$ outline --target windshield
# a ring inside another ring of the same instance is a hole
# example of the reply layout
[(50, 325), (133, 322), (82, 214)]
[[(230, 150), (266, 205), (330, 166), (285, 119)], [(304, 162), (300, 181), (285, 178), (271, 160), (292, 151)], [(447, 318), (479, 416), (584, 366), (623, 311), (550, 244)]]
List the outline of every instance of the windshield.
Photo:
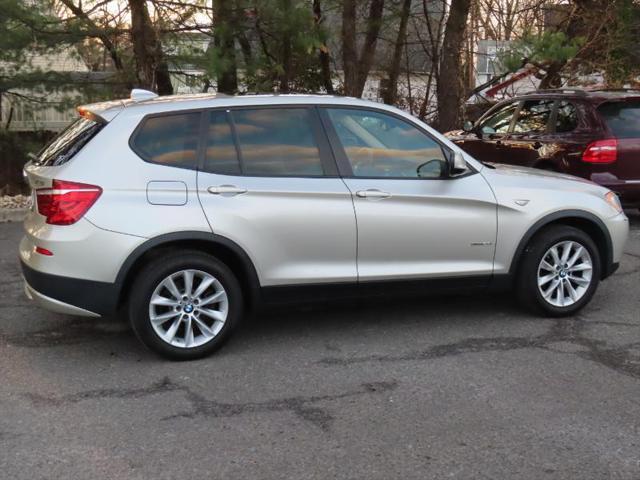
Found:
[(35, 165), (46, 166), (58, 166), (68, 161), (94, 136), (99, 132), (103, 124), (84, 118), (80, 118), (74, 122), (56, 137), (39, 153), (34, 161)]
[(615, 137), (620, 139), (631, 138), (640, 138), (640, 99), (632, 102), (616, 102), (606, 103), (600, 106), (598, 110), (604, 119), (607, 125)]

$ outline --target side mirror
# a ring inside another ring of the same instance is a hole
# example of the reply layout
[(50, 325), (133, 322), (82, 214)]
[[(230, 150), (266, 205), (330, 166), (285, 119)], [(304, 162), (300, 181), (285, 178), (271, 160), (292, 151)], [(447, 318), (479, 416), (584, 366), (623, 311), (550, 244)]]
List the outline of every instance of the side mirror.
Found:
[(472, 121), (468, 120), (464, 122), (463, 127), (463, 131), (470, 133), (474, 131), (474, 124)]
[(432, 159), (418, 166), (416, 170), (417, 176), (419, 178), (442, 178), (444, 173), (443, 170), (446, 170), (447, 166), (441, 159)]
[(458, 176), (467, 172), (469, 168), (463, 154), (459, 151), (455, 151), (450, 155), (449, 159), (449, 176)]

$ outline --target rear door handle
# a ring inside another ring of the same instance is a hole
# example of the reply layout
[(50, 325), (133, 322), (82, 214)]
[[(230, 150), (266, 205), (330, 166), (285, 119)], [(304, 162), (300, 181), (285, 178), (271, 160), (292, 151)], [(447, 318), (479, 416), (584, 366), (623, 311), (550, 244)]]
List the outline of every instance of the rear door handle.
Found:
[(210, 186), (207, 190), (210, 194), (220, 195), (233, 196), (245, 193), (247, 192), (247, 189), (234, 186), (235, 185), (221, 185), (219, 186)]
[(542, 143), (538, 141), (536, 141), (535, 143), (534, 141), (533, 147), (535, 150), (536, 148), (536, 150), (541, 148), (542, 147)]
[(368, 189), (366, 190), (361, 190), (356, 192), (356, 196), (363, 198), (371, 198), (380, 199), (387, 198), (391, 196), (391, 194), (377, 189)]

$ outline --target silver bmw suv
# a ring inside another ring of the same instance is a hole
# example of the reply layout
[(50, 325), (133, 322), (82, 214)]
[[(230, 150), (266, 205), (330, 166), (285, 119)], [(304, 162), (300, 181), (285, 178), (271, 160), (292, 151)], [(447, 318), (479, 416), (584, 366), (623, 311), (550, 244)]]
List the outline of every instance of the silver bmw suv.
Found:
[(428, 293), (477, 289), (514, 289), (524, 305), (548, 316), (572, 315), (590, 301), (600, 281), (616, 271), (628, 233), (628, 221), (614, 192), (577, 178), (542, 171), (480, 163), (428, 126), (396, 108), (355, 99), (317, 95), (264, 95), (232, 97), (211, 95), (156, 97), (152, 92), (134, 90), (130, 99), (79, 107), (79, 119), (58, 136), (24, 170), (33, 191), (34, 205), (24, 224), (26, 234), (19, 247), (27, 295), (41, 306), (61, 313), (98, 317), (125, 311), (138, 338), (150, 349), (172, 359), (194, 359), (219, 349), (248, 309), (269, 302), (352, 295), (370, 295), (398, 291), (422, 296)]

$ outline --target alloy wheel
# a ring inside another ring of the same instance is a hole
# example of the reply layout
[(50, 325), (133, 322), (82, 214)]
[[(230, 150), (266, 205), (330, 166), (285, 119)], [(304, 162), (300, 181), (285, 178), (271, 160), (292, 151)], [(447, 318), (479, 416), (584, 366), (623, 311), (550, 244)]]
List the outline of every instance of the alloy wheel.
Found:
[(212, 340), (220, 333), (227, 319), (228, 311), (228, 300), (227, 293), (221, 283), (211, 274), (199, 270), (190, 269), (179, 271), (168, 276), (160, 282), (153, 292), (149, 304), (149, 318), (152, 326), (157, 335), (165, 342), (173, 346), (183, 348), (193, 348), (203, 345)]
[(539, 263), (537, 277), (538, 288), (545, 301), (556, 307), (568, 307), (579, 301), (587, 292), (592, 282), (593, 262), (590, 254), (586, 247), (575, 241), (569, 240), (557, 243), (547, 250)]

